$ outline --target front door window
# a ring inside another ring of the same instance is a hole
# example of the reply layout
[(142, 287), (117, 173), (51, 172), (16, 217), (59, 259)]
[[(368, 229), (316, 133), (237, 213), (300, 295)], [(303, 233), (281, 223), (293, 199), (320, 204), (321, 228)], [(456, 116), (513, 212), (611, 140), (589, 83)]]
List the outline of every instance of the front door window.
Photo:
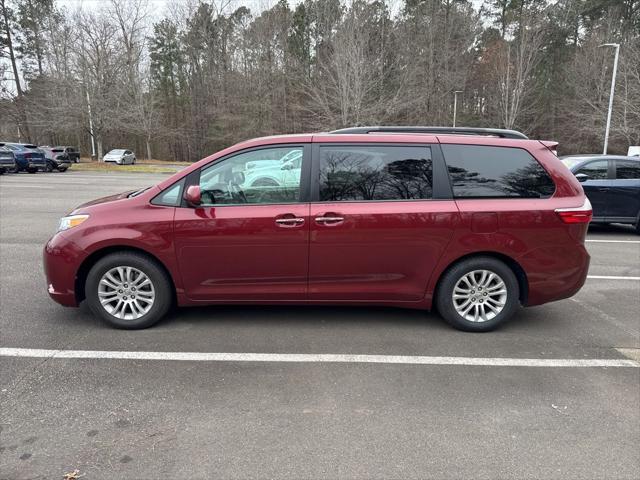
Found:
[(261, 149), (242, 153), (213, 164), (202, 171), (200, 178), (200, 185), (202, 201), (204, 206), (251, 204), (282, 204), (299, 202), (300, 198), (301, 171), (303, 148), (298, 146), (295, 147), (281, 147)]

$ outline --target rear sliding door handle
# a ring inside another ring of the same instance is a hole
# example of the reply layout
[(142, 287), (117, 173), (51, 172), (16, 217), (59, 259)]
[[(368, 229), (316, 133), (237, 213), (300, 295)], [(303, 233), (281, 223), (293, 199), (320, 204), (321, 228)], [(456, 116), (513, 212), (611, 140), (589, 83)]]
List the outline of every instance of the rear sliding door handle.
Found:
[(324, 223), (339, 222), (344, 221), (344, 217), (330, 216), (324, 216), (322, 217), (317, 217), (316, 216), (315, 221), (319, 223)]

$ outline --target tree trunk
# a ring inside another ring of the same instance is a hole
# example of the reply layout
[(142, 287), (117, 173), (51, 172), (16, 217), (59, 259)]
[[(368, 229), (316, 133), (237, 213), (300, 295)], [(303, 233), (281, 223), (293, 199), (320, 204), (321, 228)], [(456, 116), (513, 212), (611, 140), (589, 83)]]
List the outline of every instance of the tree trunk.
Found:
[(147, 160), (151, 160), (152, 158), (150, 138), (150, 136), (146, 137), (146, 154)]
[(18, 125), (19, 136), (24, 136), (27, 142), (30, 142), (30, 134), (28, 126), (26, 122), (26, 116), (23, 103), (21, 101), (23, 94), (22, 90), (12, 42), (11, 32), (5, 0), (0, 0), (1, 4), (4, 21), (4, 25), (6, 34), (6, 40), (13, 72), (18, 99), (18, 116), (19, 120)]
[(102, 137), (98, 137), (97, 140), (97, 149), (98, 161), (102, 161), (103, 157), (103, 148)]

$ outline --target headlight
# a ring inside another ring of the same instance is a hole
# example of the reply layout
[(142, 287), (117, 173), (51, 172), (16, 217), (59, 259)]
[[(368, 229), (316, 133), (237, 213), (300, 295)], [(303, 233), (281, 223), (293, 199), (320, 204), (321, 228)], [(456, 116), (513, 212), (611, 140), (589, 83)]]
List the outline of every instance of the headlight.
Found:
[(62, 217), (59, 224), (58, 231), (64, 231), (72, 228), (77, 226), (81, 224), (89, 218), (89, 215), (72, 215), (70, 216)]

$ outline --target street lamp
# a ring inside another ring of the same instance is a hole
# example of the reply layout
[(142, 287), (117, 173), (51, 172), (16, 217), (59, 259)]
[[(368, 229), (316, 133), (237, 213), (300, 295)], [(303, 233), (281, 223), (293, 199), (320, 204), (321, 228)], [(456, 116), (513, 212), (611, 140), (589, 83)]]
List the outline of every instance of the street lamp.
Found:
[(619, 52), (620, 45), (616, 43), (608, 43), (598, 46), (601, 47), (615, 47), (615, 54), (613, 72), (611, 83), (609, 103), (606, 126), (604, 144), (603, 154), (607, 154), (609, 134), (610, 130), (610, 125), (612, 113), (612, 108), (614, 96), (618, 62)]
[(458, 93), (462, 93), (464, 91), (458, 90), (456, 91), (454, 91), (454, 103), (453, 122), (453, 127), (457, 126), (456, 125), (457, 105), (457, 97)]

